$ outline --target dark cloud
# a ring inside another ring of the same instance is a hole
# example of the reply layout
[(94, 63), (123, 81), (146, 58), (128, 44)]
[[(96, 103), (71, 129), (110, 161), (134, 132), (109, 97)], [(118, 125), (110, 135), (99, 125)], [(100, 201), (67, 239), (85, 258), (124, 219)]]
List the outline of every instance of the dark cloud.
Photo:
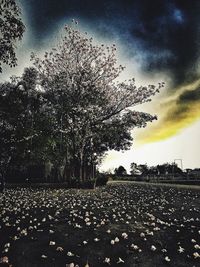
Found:
[(178, 105), (174, 107), (167, 113), (166, 114), (166, 115), (164, 119), (164, 121), (165, 123), (170, 122), (168, 123), (172, 124), (178, 121), (182, 121), (187, 117), (187, 113), (190, 111), (190, 107), (184, 104), (185, 105)]
[(200, 1), (149, 1), (149, 7), (145, 3), (148, 1), (141, 1), (139, 6), (138, 19), (139, 23), (135, 24), (132, 31), (133, 37), (138, 40), (142, 48), (147, 53), (146, 60), (144, 63), (144, 69), (152, 72), (160, 70), (162, 71), (169, 70), (174, 78), (174, 83), (178, 84), (192, 81), (197, 75), (196, 67), (198, 58), (199, 48), (199, 15)]
[(191, 91), (189, 90), (186, 91), (181, 94), (177, 102), (177, 104), (191, 104), (191, 103), (196, 101), (200, 101), (200, 87), (196, 88), (196, 89)]
[(176, 0), (156, 0), (152, 1), (146, 0), (75, 0), (18, 0), (25, 8), (28, 14), (29, 19), (29, 23), (35, 39), (35, 46), (40, 45), (46, 37), (54, 32), (56, 25), (65, 18), (72, 17), (85, 20), (92, 29), (97, 31), (102, 36), (117, 36), (128, 48), (128, 52), (134, 56), (136, 52), (142, 54), (142, 69), (147, 72), (164, 71), (170, 72), (175, 84), (188, 83), (198, 76), (197, 67), (199, 48), (200, 1)]
[(168, 110), (159, 125), (162, 129), (162, 127), (167, 124), (172, 125), (168, 127), (174, 127), (174, 124), (180, 123), (180, 128), (184, 127), (191, 123), (191, 121), (196, 120), (195, 119), (200, 117), (200, 112), (199, 114), (200, 108), (200, 84), (196, 83), (195, 85), (186, 85), (190, 87), (190, 89), (186, 89), (182, 91), (180, 95), (177, 96), (176, 100), (170, 100), (165, 106)]

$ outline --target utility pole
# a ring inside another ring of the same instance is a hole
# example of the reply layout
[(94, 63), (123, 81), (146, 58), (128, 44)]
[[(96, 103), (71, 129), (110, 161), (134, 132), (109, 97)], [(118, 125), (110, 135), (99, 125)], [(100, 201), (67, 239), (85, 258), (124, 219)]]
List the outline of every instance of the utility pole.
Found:
[(183, 171), (183, 160), (181, 159), (174, 159), (174, 163), (176, 163), (176, 161), (179, 161), (181, 164), (181, 168)]
[(174, 159), (173, 173), (173, 180), (175, 177), (174, 170), (176, 162), (177, 161), (179, 161), (181, 165), (181, 169), (183, 172), (183, 160), (181, 159)]

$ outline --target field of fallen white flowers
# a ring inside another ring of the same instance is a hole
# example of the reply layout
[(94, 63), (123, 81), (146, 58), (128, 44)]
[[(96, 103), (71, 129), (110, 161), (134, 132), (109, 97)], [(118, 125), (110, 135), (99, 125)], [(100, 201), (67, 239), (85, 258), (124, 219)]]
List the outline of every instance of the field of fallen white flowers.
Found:
[(200, 191), (147, 185), (123, 184), (115, 184), (94, 190), (56, 189), (27, 189), (23, 188), (7, 189), (4, 194), (0, 195), (0, 254), (1, 261), (7, 262), (14, 267), (39, 266), (79, 267), (134, 266), (146, 267), (165, 266), (188, 266), (195, 267), (200, 266)]

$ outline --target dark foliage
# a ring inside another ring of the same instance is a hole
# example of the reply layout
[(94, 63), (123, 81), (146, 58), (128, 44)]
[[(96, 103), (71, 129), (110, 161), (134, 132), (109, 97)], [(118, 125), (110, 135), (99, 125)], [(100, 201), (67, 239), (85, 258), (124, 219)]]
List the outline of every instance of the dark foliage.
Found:
[(0, 57), (0, 72), (2, 72), (2, 63), (7, 64), (11, 67), (15, 67), (17, 62), (16, 53), (15, 51), (16, 47), (16, 41), (18, 41), (22, 39), (23, 34), (25, 30), (25, 26), (21, 20), (21, 13), (19, 8), (17, 5), (15, 0), (1, 0), (0, 3)]

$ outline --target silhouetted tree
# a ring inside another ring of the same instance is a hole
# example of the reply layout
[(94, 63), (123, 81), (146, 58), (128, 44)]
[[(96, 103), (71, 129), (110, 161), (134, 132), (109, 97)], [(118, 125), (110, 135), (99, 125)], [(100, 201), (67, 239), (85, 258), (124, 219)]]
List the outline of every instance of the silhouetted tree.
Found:
[(114, 170), (115, 175), (121, 177), (119, 176), (123, 176), (127, 175), (127, 171), (126, 170), (123, 166), (120, 166)]

